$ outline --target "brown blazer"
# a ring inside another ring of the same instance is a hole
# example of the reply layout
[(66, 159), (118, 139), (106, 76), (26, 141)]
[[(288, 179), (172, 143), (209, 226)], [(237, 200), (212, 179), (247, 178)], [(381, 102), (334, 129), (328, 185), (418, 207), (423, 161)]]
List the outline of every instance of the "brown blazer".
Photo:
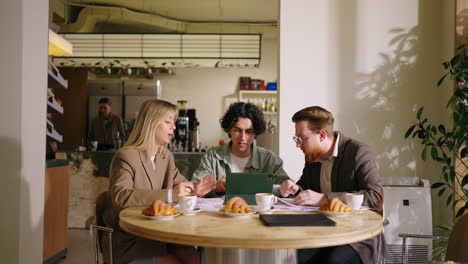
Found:
[[(186, 180), (184, 176), (180, 174), (175, 165), (173, 154), (165, 148), (162, 153), (156, 155), (154, 168), (145, 150), (141, 150), (133, 148), (123, 148), (118, 151), (113, 158), (110, 168), (110, 180), (108, 209), (104, 212), (103, 217), (104, 223), (113, 229), (113, 252), (115, 263), (127, 263), (135, 259), (154, 256), (167, 255), (167, 244), (159, 241), (155, 241), (137, 237), (126, 232), (119, 227), (119, 212), (125, 208), (135, 206), (148, 206), (155, 200), (159, 200), (167, 202), (168, 189)], [(107, 257), (108, 247), (107, 236), (103, 236), (103, 254)]]
[[(381, 185), (381, 178), (375, 161), (375, 157), (369, 146), (345, 136), (339, 132), (334, 133), (340, 133), (340, 137), (338, 147), (338, 155), (333, 163), (331, 179), (332, 193), (326, 193), (329, 199), (337, 197), (344, 201), (344, 194), (348, 192), (358, 192), (364, 194), (364, 200), (363, 205), (373, 208), (382, 213), (383, 199), (383, 189)], [(381, 234), (376, 237), (358, 243), (350, 244), (359, 254), (364, 264), (372, 264), (377, 263), (383, 256), (385, 245), (383, 234)], [(320, 187), (320, 179), (321, 163), (317, 162), (311, 163), (306, 162), (301, 179), (296, 183), (304, 189), (310, 189), (317, 192), (321, 192)]]

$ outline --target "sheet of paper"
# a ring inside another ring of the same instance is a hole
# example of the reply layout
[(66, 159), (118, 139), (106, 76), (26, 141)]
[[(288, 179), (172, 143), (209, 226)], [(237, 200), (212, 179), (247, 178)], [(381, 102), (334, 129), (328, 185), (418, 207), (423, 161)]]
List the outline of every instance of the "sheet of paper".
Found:
[(214, 212), (218, 212), (223, 206), (224, 199), (222, 198), (198, 198), (197, 200), (196, 207), (200, 208), (202, 210), (200, 211)]
[(293, 199), (283, 198), (281, 198), (277, 197), (280, 204), (277, 203), (274, 207), (275, 209), (289, 211), (315, 211), (319, 210), (319, 207), (311, 206), (301, 206), (293, 204), (292, 203)]

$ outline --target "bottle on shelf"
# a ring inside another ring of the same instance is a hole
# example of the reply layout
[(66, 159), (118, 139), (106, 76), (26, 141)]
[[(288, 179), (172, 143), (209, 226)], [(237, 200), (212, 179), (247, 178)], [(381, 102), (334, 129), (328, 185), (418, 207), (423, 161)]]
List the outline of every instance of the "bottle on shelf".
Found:
[(122, 146), (122, 139), (120, 138), (120, 134), (121, 133), (117, 132), (116, 139), (114, 141), (114, 150), (117, 150), (121, 148)]

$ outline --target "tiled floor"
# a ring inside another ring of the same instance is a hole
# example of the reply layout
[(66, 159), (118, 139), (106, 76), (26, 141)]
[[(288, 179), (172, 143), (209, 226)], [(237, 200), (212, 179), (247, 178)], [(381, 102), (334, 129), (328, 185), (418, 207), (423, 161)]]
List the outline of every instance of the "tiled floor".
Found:
[(90, 264), (95, 263), (93, 245), (92, 238), (88, 229), (68, 229), (68, 246), (67, 257), (61, 260), (58, 264)]

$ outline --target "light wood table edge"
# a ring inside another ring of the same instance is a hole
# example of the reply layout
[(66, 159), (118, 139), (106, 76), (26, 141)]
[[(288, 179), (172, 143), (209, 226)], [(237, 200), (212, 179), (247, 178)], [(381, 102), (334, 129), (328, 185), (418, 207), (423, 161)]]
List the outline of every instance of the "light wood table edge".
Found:
[[(231, 238), (227, 239), (221, 235), (218, 237), (211, 237), (201, 238), (197, 236), (187, 235), (175, 235), (167, 232), (150, 229), (146, 229), (141, 227), (137, 227), (121, 220), (119, 221), (120, 227), (131, 234), (149, 239), (157, 240), (169, 243), (218, 248), (234, 248), (257, 249), (288, 249), (315, 248), (336, 246), (354, 243), (366, 240), (374, 237), (380, 234), (383, 230), (383, 225), (374, 226), (367, 230), (365, 234), (361, 232), (347, 233), (345, 242), (339, 242), (337, 238), (341, 235), (333, 235), (327, 238), (320, 239), (319, 241), (312, 239), (304, 239), (276, 240), (272, 238), (271, 243), (265, 243), (263, 239), (258, 240), (254, 237), (250, 237), (247, 239), (237, 239)], [(209, 212), (200, 212), (207, 214), (213, 214)], [(258, 215), (249, 216), (258, 218)], [(291, 227), (295, 228), (299, 227)]]

